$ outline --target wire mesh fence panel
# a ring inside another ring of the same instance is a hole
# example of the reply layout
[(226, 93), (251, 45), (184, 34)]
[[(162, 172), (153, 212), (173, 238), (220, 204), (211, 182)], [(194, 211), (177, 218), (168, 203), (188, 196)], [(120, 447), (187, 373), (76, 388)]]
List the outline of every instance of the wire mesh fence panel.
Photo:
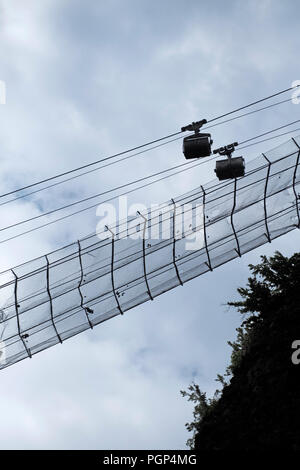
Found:
[(262, 154), (247, 164), (247, 172), (244, 177), (219, 183), (215, 180), (167, 202), (158, 207), (107, 228), (105, 232), (86, 237), (74, 243), (0, 274), (0, 368), (4, 368), (107, 320), (157, 296), (254, 249), (300, 226), (299, 203), (299, 186), (300, 180), (299, 163), (300, 137), (293, 138), (272, 150)]

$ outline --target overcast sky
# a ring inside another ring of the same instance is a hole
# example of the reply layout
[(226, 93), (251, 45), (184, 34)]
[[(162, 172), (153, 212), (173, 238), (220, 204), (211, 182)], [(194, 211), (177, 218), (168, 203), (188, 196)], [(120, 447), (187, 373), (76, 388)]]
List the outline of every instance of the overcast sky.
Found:
[[(104, 1), (84, 0), (0, 0), (0, 79), (6, 82), (6, 105), (0, 105), (1, 193), (176, 131), (193, 120), (208, 119), (259, 98), (290, 86), (294, 80), (300, 80), (299, 61), (299, 21), (300, 5), (293, 1), (259, 0), (244, 1), (110, 0)], [(0, 393), (1, 449), (97, 448), (101, 449), (184, 448), (188, 435), (184, 424), (192, 418), (192, 406), (179, 395), (194, 380), (210, 395), (215, 391), (217, 373), (224, 373), (231, 351), (226, 341), (234, 339), (240, 315), (224, 305), (237, 296), (235, 288), (246, 283), (249, 263), (257, 263), (261, 254), (272, 254), (277, 248), (288, 256), (299, 248), (299, 233), (294, 232), (160, 297), (75, 338), (2, 371)], [(180, 140), (171, 145), (58, 187), (54, 190), (1, 207), (1, 227), (6, 225), (137, 178), (184, 162)], [(61, 246), (95, 230), (97, 219), (94, 210), (81, 216), (69, 219), (8, 243), (0, 243), (1, 271)], [(288, 104), (215, 128), (213, 136), (216, 146), (248, 138), (299, 118), (300, 106)], [(213, 167), (208, 164), (130, 196), (130, 201), (148, 204), (162, 202), (200, 185), (213, 178)], [(244, 154), (246, 160), (283, 142), (288, 136), (247, 150)], [(0, 240), (18, 232), (4, 231)]]

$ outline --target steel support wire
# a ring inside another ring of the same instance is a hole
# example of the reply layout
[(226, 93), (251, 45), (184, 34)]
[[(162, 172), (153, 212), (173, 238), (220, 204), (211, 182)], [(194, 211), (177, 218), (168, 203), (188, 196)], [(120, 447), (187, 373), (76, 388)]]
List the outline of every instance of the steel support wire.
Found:
[(147, 275), (146, 262), (146, 233), (148, 220), (147, 219), (141, 212), (137, 211), (137, 213), (143, 220), (143, 233), (142, 237), (143, 237), (142, 243), (143, 249), (143, 265), (145, 282), (147, 290), (148, 295), (151, 301), (152, 299), (153, 301), (153, 296), (152, 296), (148, 281)]
[(123, 313), (119, 300), (118, 295), (115, 289), (114, 274), (114, 266), (115, 240), (115, 235), (113, 231), (106, 225), (106, 228), (110, 233), (112, 237), (111, 240), (112, 251), (111, 252), (111, 281), (113, 293), (114, 296), (117, 304), (117, 307), (121, 315), (123, 315)]

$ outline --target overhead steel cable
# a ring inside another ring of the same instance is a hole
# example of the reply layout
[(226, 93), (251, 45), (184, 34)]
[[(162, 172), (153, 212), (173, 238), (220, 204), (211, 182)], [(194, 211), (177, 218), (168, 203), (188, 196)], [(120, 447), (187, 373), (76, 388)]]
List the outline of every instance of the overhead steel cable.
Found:
[(253, 102), (247, 105), (241, 107), (229, 112), (212, 119), (209, 120), (208, 123), (214, 122), (216, 120), (222, 118), (239, 111), (243, 110), (260, 103), (272, 98), (280, 95), (287, 92), (297, 88), (300, 87), (300, 85), (295, 85), (297, 86), (291, 87), (286, 89), (268, 96), (259, 100)]
[(269, 131), (263, 133), (254, 137), (248, 139), (238, 143), (240, 144), (238, 145), (242, 145), (244, 144), (252, 141), (264, 136), (282, 129), (290, 126), (296, 123), (300, 122), (300, 119), (297, 120), (282, 126), (276, 128)]
[(223, 124), (234, 121), (239, 119), (250, 115), (255, 114), (264, 110), (269, 109), (282, 104), (289, 102), (293, 101), (291, 100), (293, 99), (289, 98), (288, 99), (280, 101), (273, 103), (270, 105), (255, 109), (255, 110), (244, 113), (229, 119), (223, 120), (221, 122), (213, 124), (214, 125), (206, 126), (206, 125), (202, 127), (203, 131), (205, 129), (210, 129)]
[(245, 145), (246, 146), (238, 147), (239, 151), (240, 150), (256, 145), (266, 142), (273, 139), (288, 135), (289, 134), (300, 131), (300, 128), (296, 128), (286, 132), (264, 139), (261, 140), (256, 142)]
[(102, 169), (121, 162), (125, 161), (134, 157), (141, 154), (148, 152), (152, 150), (163, 146), (174, 141), (180, 139), (174, 139), (169, 141), (161, 143), (157, 145), (132, 154), (121, 159), (106, 164), (79, 174), (52, 184), (28, 193), (22, 195), (15, 198), (10, 199), (7, 201), (0, 203), (0, 206), (10, 203), (14, 202), (32, 195), (57, 186), (64, 183), (78, 178), (85, 175), (98, 171)]
[(133, 185), (150, 179), (173, 170), (180, 168), (185, 167), (191, 164), (193, 162), (185, 162), (185, 163), (160, 171), (132, 181), (102, 192), (79, 200), (68, 204), (38, 215), (10, 225), (9, 226), (0, 228), (0, 232), (13, 228), (18, 226), (38, 219), (66, 209), (91, 200), (105, 195)]
[[(0, 195), (0, 198), (2, 198), (16, 193), (54, 180), (71, 174), (84, 169), (89, 168), (95, 165), (135, 151), (146, 147), (182, 134), (184, 132), (181, 130), (179, 131), (157, 139), (148, 142), (131, 148), (118, 153), (114, 154), (84, 165), (78, 167), (41, 180), (7, 192)], [(211, 123), (217, 120), (230, 115), (234, 114), (239, 111), (243, 110), (260, 103), (285, 93), (299, 87), (300, 85), (296, 85), (296, 86), (285, 89), (273, 94), (245, 105), (213, 118), (208, 120), (207, 123)]]
[[(52, 221), (50, 221), (44, 224), (39, 226), (23, 232), (14, 236), (12, 236), (3, 240), (0, 240), (0, 244), (22, 236), (55, 223), (61, 221), (78, 214), (96, 207), (101, 203), (102, 204), (113, 200), (121, 196), (130, 194), (138, 190), (143, 189), (151, 185), (171, 177), (178, 174), (189, 170), (195, 167), (199, 166), (206, 162), (197, 162), (193, 165), (189, 165), (188, 168), (185, 168), (177, 172), (172, 173), (171, 175), (167, 175), (152, 182), (147, 183), (133, 189), (117, 195), (110, 198), (87, 207), (61, 217)], [(215, 159), (215, 157), (211, 157), (210, 161)], [(193, 162), (188, 162), (191, 163)]]
[[(38, 215), (15, 223), (5, 227), (0, 228), (0, 232), (8, 230), (24, 224), (41, 218), (46, 216), (51, 215), (59, 211), (67, 209), (91, 200), (127, 187), (155, 177), (170, 171), (180, 168), (184, 167), (190, 164), (192, 162), (187, 162), (152, 174), (124, 184), (103, 192), (79, 200), (68, 204)], [(277, 131), (278, 130), (288, 127), (300, 121), (300, 119), (284, 125), (263, 133), (259, 135), (245, 140), (239, 143), (242, 144), (247, 143), (261, 137)], [(77, 212), (72, 213), (72, 215), (82, 212), (84, 210), (88, 210), (97, 206), (100, 203), (98, 203)], [(214, 158), (217, 158), (217, 156), (213, 157), (213, 158), (199, 162), (199, 165), (206, 163)], [(57, 220), (63, 220), (61, 218)], [(1, 244), (4, 240), (0, 242)]]
[[(130, 159), (134, 157), (169, 144), (178, 140), (182, 140), (182, 136), (175, 138), (151, 147), (132, 154), (117, 160), (81, 173), (46, 186), (22, 195), (8, 200), (1, 203), (0, 202), (0, 206), (15, 202), (19, 200), (54, 187), (73, 180), (78, 178), (95, 172), (107, 167)], [(259, 108), (254, 110), (214, 124), (210, 126), (205, 126), (201, 129), (205, 130), (213, 128), (220, 125), (225, 124), (262, 111), (291, 101), (291, 98), (273, 103), (270, 105)], [(186, 135), (193, 135), (192, 132)], [(5, 196), (1, 195), (0, 194), (0, 198)]]

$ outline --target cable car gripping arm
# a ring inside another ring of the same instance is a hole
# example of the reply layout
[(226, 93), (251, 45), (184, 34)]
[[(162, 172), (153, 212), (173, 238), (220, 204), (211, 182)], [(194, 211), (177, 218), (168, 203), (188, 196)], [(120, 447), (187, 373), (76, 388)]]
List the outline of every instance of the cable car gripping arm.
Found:
[(231, 158), (231, 156), (235, 149), (235, 147), (239, 145), (238, 142), (232, 142), (234, 143), (230, 144), (227, 145), (214, 150), (213, 149), (213, 154), (218, 154), (222, 156), (225, 155), (229, 158)]
[(195, 133), (199, 133), (200, 128), (205, 124), (207, 123), (207, 121), (206, 119), (202, 119), (202, 120), (196, 122), (192, 122), (192, 123), (186, 126), (181, 127), (181, 131), (183, 132), (188, 131), (194, 131)]

